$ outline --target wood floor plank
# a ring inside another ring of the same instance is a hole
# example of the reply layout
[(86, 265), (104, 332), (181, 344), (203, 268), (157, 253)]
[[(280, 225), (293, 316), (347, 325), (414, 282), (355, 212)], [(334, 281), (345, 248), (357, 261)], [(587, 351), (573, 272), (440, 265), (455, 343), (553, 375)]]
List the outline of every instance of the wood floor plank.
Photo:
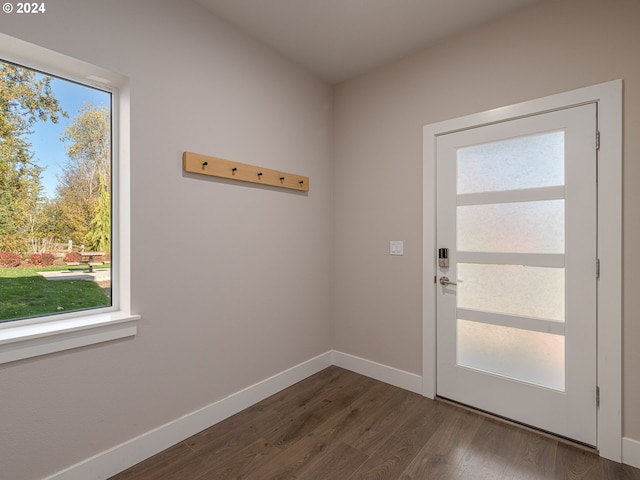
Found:
[(429, 399), (337, 367), (330, 367), (286, 389), (111, 478), (111, 480), (462, 480), (640, 480), (640, 470), (603, 459), (589, 451), (452, 404)]
[(491, 480), (502, 479), (510, 462), (509, 453), (511, 449), (513, 440), (509, 436), (506, 430), (508, 426), (484, 417), (482, 422), (467, 450), (463, 460), (456, 474), (456, 479)]
[(251, 480), (276, 480), (295, 479), (311, 464), (318, 462), (328, 454), (331, 441), (331, 432), (327, 430), (318, 435), (306, 435), (300, 438), (294, 443), (289, 444), (281, 453), (259, 468), (251, 472), (247, 478)]
[(505, 480), (545, 480), (553, 477), (553, 473), (555, 462), (555, 456), (558, 442), (553, 439), (522, 429), (515, 428), (518, 441), (514, 440), (514, 446), (518, 447), (513, 449), (511, 455), (511, 462), (507, 468), (504, 476)]
[(208, 470), (200, 469), (202, 473), (196, 477), (190, 477), (190, 480), (238, 480), (245, 479), (251, 471), (258, 469), (276, 456), (281, 453), (281, 450), (269, 443), (264, 439), (260, 438), (248, 446), (226, 460), (217, 463)]
[(345, 436), (344, 441), (363, 453), (370, 455), (378, 449), (385, 443), (389, 435), (414, 407), (418, 403), (425, 399), (414, 393), (399, 389), (388, 388), (386, 393), (387, 401), (376, 411), (371, 413), (368, 417), (363, 419), (361, 424), (358, 429), (349, 433)]
[(640, 480), (640, 469), (634, 468), (628, 465), (618, 463), (605, 459), (600, 459), (603, 466), (603, 480)]
[(110, 478), (110, 480), (150, 480), (161, 479), (166, 472), (173, 469), (180, 460), (193, 454), (190, 448), (185, 443), (181, 442), (153, 456), (121, 473)]
[[(244, 422), (228, 419), (184, 441), (196, 453), (204, 452), (205, 454), (214, 452), (217, 455), (229, 455), (236, 451), (240, 450), (256, 439), (264, 436), (282, 423), (282, 418), (276, 413), (271, 411), (267, 411), (258, 416), (250, 418)], [(228, 423), (227, 424), (227, 420), (232, 420)]]
[[(370, 379), (364, 381), (361, 376), (354, 376), (349, 383), (338, 387), (334, 385), (320, 396), (321, 400), (310, 406), (306, 403), (302, 408), (302, 412), (293, 413), (288, 419), (288, 424), (283, 424), (283, 428), (274, 429), (273, 435), (268, 439), (284, 451), (278, 457), (273, 459), (260, 469), (249, 478), (275, 479), (298, 478), (310, 465), (336, 457), (332, 451), (335, 439), (352, 424), (354, 418), (360, 415), (362, 407), (367, 404), (368, 400), (375, 397), (377, 391), (376, 386), (381, 384)], [(341, 458), (339, 451), (336, 458)], [(336, 397), (336, 387), (339, 391)]]
[(368, 458), (367, 455), (344, 443), (340, 443), (339, 445), (327, 452), (327, 454), (310, 463), (306, 469), (301, 470), (299, 478), (306, 480), (348, 479)]
[(560, 443), (559, 442), (557, 450), (555, 468), (555, 478), (559, 479), (578, 480), (601, 480), (605, 479), (604, 472), (603, 459), (591, 453), (579, 448)]
[(451, 406), (451, 416), (444, 422), (427, 442), (406, 469), (401, 477), (402, 480), (440, 479), (444, 480), (454, 478), (469, 446), (483, 421), (482, 417), (469, 411)]
[(252, 411), (248, 420), (244, 421), (232, 417), (188, 439), (184, 443), (190, 447), (192, 453), (180, 459), (175, 461), (172, 469), (164, 471), (162, 480), (179, 480), (196, 478), (203, 473), (213, 471), (229, 461), (235, 456), (242, 455), (242, 451), (265, 433), (274, 429), (282, 422), (280, 416), (274, 412), (268, 411), (256, 417)]
[(294, 410), (300, 411), (317, 401), (320, 397), (329, 395), (329, 391), (337, 389), (354, 381), (354, 373), (343, 369), (329, 367), (314, 375), (312, 382), (305, 381), (299, 382), (276, 394), (256, 404), (261, 408), (275, 411), (285, 415), (290, 413)]
[(388, 438), (387, 442), (377, 449), (361, 467), (351, 476), (348, 480), (366, 480), (370, 479), (381, 480), (394, 480), (399, 478), (402, 473), (445, 420), (449, 406), (438, 402), (429, 401), (416, 404), (404, 421), (398, 426)]
[[(185, 443), (194, 450), (217, 448), (223, 438), (233, 431), (243, 431), (255, 438), (262, 436), (277, 426), (282, 424), (282, 411), (294, 417), (299, 410), (303, 410), (314, 401), (320, 401), (319, 394), (330, 390), (334, 384), (341, 384), (339, 379), (343, 379), (343, 385), (353, 381), (351, 372), (341, 369), (328, 368), (315, 375), (312, 382), (300, 382), (262, 401), (187, 439)], [(297, 408), (293, 408), (293, 404), (298, 404)]]
[(386, 397), (385, 393), (389, 387), (379, 382), (356, 398), (353, 402), (345, 407), (337, 410), (333, 416), (328, 418), (324, 422), (320, 423), (316, 429), (308, 434), (313, 435), (320, 436), (327, 439), (327, 448), (329, 449), (338, 444), (344, 443), (344, 439), (351, 433), (356, 432), (361, 425), (370, 416), (371, 412), (375, 412)]
[(347, 384), (329, 388), (326, 392), (322, 393), (315, 402), (306, 404), (290, 413), (282, 424), (266, 435), (267, 439), (275, 445), (284, 448), (309, 434), (320, 425), (342, 410), (346, 408), (375, 385), (375, 381), (371, 379), (365, 379), (354, 377), (353, 381)]
[(369, 458), (366, 454), (345, 443), (344, 439), (358, 431), (369, 416), (385, 403), (390, 391), (389, 386), (379, 382), (375, 382), (373, 387), (367, 390), (350, 404), (339, 411), (320, 425), (307, 436), (322, 439), (322, 447), (326, 452), (322, 456), (305, 463), (305, 465), (299, 468), (296, 474), (306, 479), (310, 476), (314, 478), (324, 472), (333, 471), (334, 477), (318, 477), (322, 478), (346, 478), (351, 474), (363, 463)]

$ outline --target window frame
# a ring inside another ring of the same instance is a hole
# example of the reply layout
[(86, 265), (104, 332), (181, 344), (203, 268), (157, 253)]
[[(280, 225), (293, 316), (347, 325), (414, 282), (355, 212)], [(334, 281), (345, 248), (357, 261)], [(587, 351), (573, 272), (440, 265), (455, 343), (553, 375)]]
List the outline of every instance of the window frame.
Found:
[(127, 78), (121, 75), (87, 63), (0, 33), (0, 58), (16, 64), (111, 93), (112, 151), (112, 238), (111, 306), (87, 310), (21, 319), (0, 323), (0, 364), (132, 336), (137, 333), (137, 321), (141, 316), (131, 313), (130, 296), (130, 178), (129, 174), (130, 154), (129, 87)]

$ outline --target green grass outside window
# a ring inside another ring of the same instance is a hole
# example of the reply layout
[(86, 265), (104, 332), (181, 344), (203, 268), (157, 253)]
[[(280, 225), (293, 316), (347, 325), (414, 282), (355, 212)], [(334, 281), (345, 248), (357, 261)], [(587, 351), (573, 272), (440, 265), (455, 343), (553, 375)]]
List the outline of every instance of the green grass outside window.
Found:
[(50, 281), (41, 276), (36, 272), (43, 271), (68, 270), (68, 268), (55, 266), (36, 268), (0, 268), (0, 322), (38, 316), (109, 306), (112, 303), (102, 288), (93, 281), (81, 280), (60, 280)]

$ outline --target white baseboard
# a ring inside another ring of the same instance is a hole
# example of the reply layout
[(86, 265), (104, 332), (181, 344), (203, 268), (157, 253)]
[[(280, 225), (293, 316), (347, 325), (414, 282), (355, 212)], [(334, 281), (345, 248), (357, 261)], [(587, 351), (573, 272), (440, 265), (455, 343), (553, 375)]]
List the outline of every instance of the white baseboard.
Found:
[(622, 463), (638, 468), (640, 468), (640, 441), (634, 440), (623, 436), (622, 451)]
[(154, 455), (207, 428), (320, 371), (332, 364), (332, 352), (327, 352), (244, 389), (210, 405), (163, 425), (48, 477), (44, 480), (104, 480)]
[(422, 390), (422, 377), (418, 375), (414, 374), (345, 353), (334, 351), (332, 353), (332, 361), (334, 365), (398, 387), (412, 392), (421, 394)]

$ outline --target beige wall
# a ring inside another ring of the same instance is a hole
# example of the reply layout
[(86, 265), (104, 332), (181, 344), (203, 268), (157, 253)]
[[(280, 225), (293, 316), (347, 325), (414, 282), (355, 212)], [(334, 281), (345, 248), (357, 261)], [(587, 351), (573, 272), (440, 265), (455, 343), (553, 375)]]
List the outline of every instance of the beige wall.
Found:
[[(446, 40), (422, 52), (337, 86), (334, 99), (335, 215), (334, 349), (419, 374), (422, 369), (421, 318), (422, 250), (422, 125), (620, 78), (624, 80), (624, 264), (623, 435), (640, 440), (640, 380), (636, 372), (640, 361), (640, 322), (640, 254), (636, 246), (640, 244), (640, 190), (636, 187), (640, 172), (640, 46), (640, 2), (633, 0), (546, 0)], [(405, 256), (389, 257), (389, 240), (405, 240)]]
[[(331, 88), (223, 24), (198, 5), (185, 1), (115, 1), (57, 0), (48, 4), (44, 15), (0, 15), (0, 31), (129, 76), (131, 89), (132, 265), (132, 309), (143, 316), (136, 338), (0, 366), (0, 479), (32, 480), (44, 477), (220, 399), (330, 349), (330, 288), (332, 97)], [(180, 158), (184, 149), (309, 176), (312, 184), (308, 196), (293, 192), (183, 177)]]

